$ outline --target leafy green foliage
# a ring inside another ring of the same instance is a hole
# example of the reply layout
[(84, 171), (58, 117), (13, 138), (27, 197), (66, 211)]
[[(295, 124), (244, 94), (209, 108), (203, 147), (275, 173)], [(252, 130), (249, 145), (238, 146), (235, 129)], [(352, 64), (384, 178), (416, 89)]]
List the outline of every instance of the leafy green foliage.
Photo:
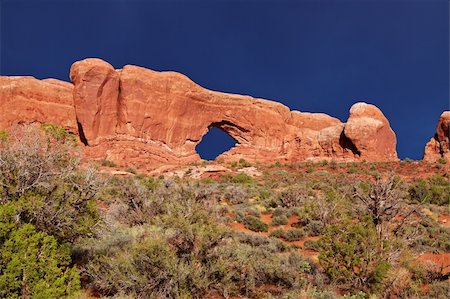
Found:
[(41, 129), (51, 138), (55, 139), (57, 142), (64, 143), (68, 143), (72, 145), (74, 145), (77, 143), (76, 139), (74, 135), (67, 132), (63, 127), (53, 124), (47, 123), (45, 123), (41, 125)]
[[(12, 203), (15, 207), (17, 222), (34, 224), (38, 230), (54, 236), (61, 242), (72, 241), (84, 234), (88, 234), (98, 219), (97, 211), (94, 198), (98, 189), (99, 183), (95, 172), (92, 168), (82, 171), (77, 170), (78, 161), (71, 156), (70, 149), (58, 140), (50, 139), (39, 130), (27, 128), (22, 131), (15, 132), (12, 139), (0, 150), (0, 203), (5, 204)], [(55, 127), (44, 127), (49, 130)]]
[(13, 221), (14, 207), (10, 204), (0, 206), (0, 297), (15, 298), (59, 298), (71, 295), (80, 288), (80, 278), (78, 272), (75, 268), (70, 267), (70, 252), (68, 247), (59, 245), (54, 237), (48, 235), (42, 232), (37, 232), (32, 224), (25, 224), (17, 228)]
[(233, 183), (242, 184), (252, 184), (253, 182), (253, 178), (245, 173), (242, 172), (234, 176), (231, 180)]
[(450, 205), (450, 182), (447, 178), (437, 175), (435, 175), (427, 180), (420, 180), (415, 183), (409, 190), (409, 198), (413, 201), (421, 203), (429, 203), (439, 205)]
[(320, 249), (319, 262), (324, 267), (325, 271), (334, 282), (344, 285), (351, 290), (375, 291), (378, 288), (385, 277), (390, 266), (386, 257), (386, 251), (380, 245), (380, 241), (374, 225), (366, 216), (357, 223), (353, 223), (349, 221), (327, 227), (322, 238), (319, 242)]

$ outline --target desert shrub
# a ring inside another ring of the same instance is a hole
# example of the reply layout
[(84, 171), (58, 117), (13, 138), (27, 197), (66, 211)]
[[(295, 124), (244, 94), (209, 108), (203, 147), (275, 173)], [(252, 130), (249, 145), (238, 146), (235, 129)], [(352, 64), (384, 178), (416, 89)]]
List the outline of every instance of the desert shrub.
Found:
[(350, 174), (354, 174), (358, 172), (358, 166), (355, 164), (353, 164), (349, 166), (347, 172)]
[(229, 244), (219, 249), (214, 257), (215, 263), (222, 272), (217, 273), (221, 280), (221, 285), (225, 286), (222, 293), (229, 294), (244, 293), (251, 294), (259, 287), (265, 284), (273, 284), (284, 287), (289, 289), (301, 287), (304, 283), (302, 275), (305, 271), (309, 271), (310, 267), (309, 263), (297, 254), (293, 253), (285, 255), (274, 255), (266, 256), (265, 251), (258, 248), (253, 248), (247, 245), (241, 244)]
[(272, 195), (272, 192), (270, 190), (262, 189), (260, 190), (259, 191), (259, 197), (261, 200), (265, 200), (269, 199)]
[(330, 168), (333, 169), (337, 169), (338, 167), (338, 165), (336, 161), (334, 160), (332, 160), (329, 164)]
[(437, 162), (440, 164), (446, 164), (447, 163), (447, 159), (443, 157), (440, 157)]
[(74, 146), (77, 142), (76, 137), (72, 134), (66, 131), (63, 127), (53, 124), (47, 123), (43, 123), (45, 124), (41, 124), (41, 129), (50, 137), (54, 139), (58, 142), (64, 143), (68, 143)]
[(268, 238), (264, 236), (245, 234), (247, 233), (236, 233), (236, 239), (239, 243), (251, 245), (252, 247), (256, 247), (261, 248), (270, 252), (276, 253), (283, 252), (287, 252), (289, 249), (288, 245), (281, 241), (272, 238)]
[(100, 183), (94, 169), (77, 170), (78, 160), (73, 157), (74, 151), (61, 141), (45, 134), (37, 128), (31, 127), (23, 127), (13, 132), (8, 143), (3, 145), (0, 150), (0, 203), (5, 204), (12, 203), (16, 211), (16, 222), (33, 224), (38, 230), (54, 236), (61, 242), (71, 241), (90, 232), (98, 218), (95, 200), (95, 196)]
[(297, 241), (301, 239), (305, 236), (305, 232), (302, 229), (292, 228), (284, 232), (283, 238), (287, 240), (288, 241)]
[(252, 184), (253, 182), (253, 178), (245, 173), (242, 172), (237, 174), (233, 177), (232, 177), (231, 181), (232, 183), (241, 184)]
[(284, 235), (285, 231), (281, 229), (277, 229), (270, 232), (270, 237), (280, 238), (284, 237)]
[(268, 230), (268, 224), (267, 224), (258, 218), (254, 216), (248, 215), (243, 220), (243, 222), (246, 227), (247, 228), (253, 231), (260, 232), (267, 232)]
[(429, 285), (429, 289), (427, 295), (426, 293), (426, 298), (447, 299), (450, 293), (450, 284), (446, 281), (436, 281), (430, 284)]
[(413, 201), (423, 203), (429, 203), (439, 205), (446, 205), (450, 204), (450, 181), (446, 178), (439, 175), (435, 175), (427, 180), (420, 180), (416, 182), (413, 186), (411, 186), (408, 192), (409, 194), (409, 198)]
[(324, 228), (324, 223), (320, 221), (314, 220), (312, 220), (306, 224), (304, 228), (306, 232), (309, 236), (319, 236), (322, 232)]
[(259, 218), (261, 215), (261, 211), (254, 207), (249, 207), (245, 209), (246, 214), (252, 216)]
[(14, 222), (15, 211), (13, 205), (10, 204), (0, 205), (0, 297), (5, 298), (60, 298), (71, 295), (80, 288), (80, 278), (78, 272), (75, 268), (70, 267), (70, 251), (68, 247), (59, 245), (54, 237), (50, 236), (43, 232), (37, 232), (33, 225), (29, 224), (25, 224), (21, 226), (17, 226)]
[(267, 284), (276, 284), (286, 288), (299, 287), (304, 281), (302, 273), (309, 270), (309, 264), (294, 253), (279, 255), (273, 253), (289, 251), (287, 247), (274, 240), (262, 237), (230, 233), (223, 227), (214, 223), (209, 215), (198, 203), (186, 201), (176, 202), (168, 202), (163, 214), (154, 216), (153, 225), (146, 224), (128, 229), (123, 234), (116, 230), (89, 240), (78, 250), (78, 254), (84, 257), (87, 263), (83, 266), (90, 286), (102, 294), (112, 296), (117, 294), (134, 295), (138, 298), (204, 298), (207, 291), (214, 289), (225, 296), (254, 294), (259, 286)]
[(278, 207), (279, 208), (277, 208), (273, 211), (272, 216), (275, 217), (286, 216), (287, 214), (287, 209)]
[(398, 233), (406, 236), (411, 235), (411, 246), (419, 251), (441, 251), (446, 252), (450, 251), (450, 231), (447, 229), (442, 227), (434, 221), (425, 216), (423, 216), (420, 221), (412, 226), (406, 226)]
[(0, 141), (1, 143), (5, 143), (9, 140), (8, 139), (9, 134), (4, 130), (0, 130)]
[(314, 166), (311, 165), (307, 166), (306, 174), (307, 173), (313, 173), (315, 170)]
[(10, 200), (16, 199), (30, 191), (45, 192), (50, 192), (54, 187), (56, 183), (54, 179), (58, 177), (63, 178), (72, 175), (79, 161), (71, 155), (71, 149), (64, 144), (50, 138), (37, 128), (33, 127), (20, 127), (12, 132), (8, 142), (1, 147), (0, 152), (0, 192), (2, 196), (0, 203)]
[(224, 192), (224, 196), (225, 198), (229, 203), (234, 205), (239, 204), (245, 202), (248, 196), (248, 192), (246, 188), (244, 186), (236, 185), (230, 185), (225, 188)]
[(114, 167), (118, 166), (112, 161), (108, 160), (104, 159), (106, 160), (103, 160), (100, 162), (101, 166), (110, 167)]
[(246, 167), (251, 167), (252, 165), (251, 163), (242, 158), (239, 160), (239, 164), (240, 166), (245, 168)]
[(185, 286), (186, 282), (186, 273), (193, 274), (200, 272), (187, 272), (186, 264), (182, 264), (178, 258), (176, 251), (167, 244), (163, 238), (156, 235), (151, 238), (146, 238), (141, 241), (135, 241), (121, 250), (110, 250), (103, 252), (93, 252), (85, 270), (89, 275), (93, 288), (104, 294), (113, 295), (120, 292), (127, 294), (132, 293), (136, 294), (139, 298), (148, 297), (146, 298), (165, 297), (175, 298), (188, 291)]
[(307, 199), (308, 195), (308, 192), (306, 188), (302, 186), (292, 186), (294, 187), (289, 187), (286, 191), (282, 192), (281, 193), (275, 200), (274, 198), (274, 205), (286, 208), (289, 208), (302, 206)]
[(208, 202), (208, 201), (216, 203), (220, 200), (222, 196), (222, 192), (217, 184), (213, 183), (209, 184), (203, 184), (195, 187), (194, 193), (195, 195), (196, 200), (199, 201)]
[(276, 216), (272, 218), (271, 225), (275, 226), (284, 225), (288, 224), (288, 218), (284, 215), (280, 216)]
[(304, 249), (310, 250), (319, 251), (320, 249), (319, 241), (313, 240), (306, 240), (304, 244)]
[(380, 244), (382, 244), (374, 225), (369, 217), (363, 217), (358, 223), (354, 223), (347, 221), (327, 227), (319, 243), (320, 248), (319, 261), (325, 272), (333, 282), (340, 284), (352, 293), (355, 293), (360, 290), (374, 292), (380, 287), (383, 280), (386, 276), (390, 265), (388, 262), (386, 249)]

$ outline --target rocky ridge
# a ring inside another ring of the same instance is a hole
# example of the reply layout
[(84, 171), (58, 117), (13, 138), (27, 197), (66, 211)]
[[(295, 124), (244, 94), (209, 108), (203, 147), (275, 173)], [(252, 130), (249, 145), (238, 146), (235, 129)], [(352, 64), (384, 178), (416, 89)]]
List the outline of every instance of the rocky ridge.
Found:
[(352, 106), (346, 123), (325, 114), (294, 111), (277, 102), (245, 96), (211, 91), (199, 86), (184, 75), (174, 72), (159, 72), (136, 66), (128, 65), (116, 70), (105, 61), (93, 57), (73, 63), (70, 72), (70, 78), (73, 84), (53, 79), (38, 80), (32, 77), (0, 77), (0, 128), (7, 129), (18, 123), (52, 123), (60, 125), (77, 136), (84, 147), (85, 156), (90, 159), (109, 160), (119, 165), (130, 166), (146, 172), (176, 165), (182, 165), (201, 160), (195, 148), (211, 127), (221, 128), (236, 140), (236, 146), (219, 156), (226, 161), (244, 159), (263, 163), (329, 160), (344, 161), (398, 161), (396, 150), (396, 136), (382, 112), (375, 106), (364, 103), (358, 103)]
[(426, 145), (424, 152), (423, 160), (430, 162), (433, 162), (443, 158), (450, 162), (450, 111), (444, 111), (441, 115), (439, 119), (435, 134)]

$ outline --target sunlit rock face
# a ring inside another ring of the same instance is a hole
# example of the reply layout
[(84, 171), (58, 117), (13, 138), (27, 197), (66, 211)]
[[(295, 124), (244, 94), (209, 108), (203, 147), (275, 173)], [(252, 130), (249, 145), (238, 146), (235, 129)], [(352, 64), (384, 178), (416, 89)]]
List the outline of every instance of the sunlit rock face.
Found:
[(426, 145), (425, 147), (423, 159), (430, 162), (434, 162), (442, 158), (444, 158), (450, 162), (450, 111), (444, 111), (441, 115), (439, 119), (435, 134)]
[(159, 168), (190, 163), (201, 159), (194, 149), (211, 127), (221, 128), (236, 140), (236, 146), (219, 156), (226, 161), (243, 159), (265, 163), (331, 159), (345, 161), (397, 161), (396, 137), (383, 113), (375, 106), (364, 103), (357, 103), (351, 107), (347, 124), (325, 114), (294, 111), (277, 102), (245, 96), (211, 91), (199, 86), (184, 75), (174, 72), (160, 72), (129, 65), (117, 70), (103, 60), (90, 58), (73, 63), (70, 73), (72, 84), (56, 80), (38, 80), (31, 77), (0, 77), (1, 113), (0, 125), (5, 129), (16, 123), (49, 122), (61, 125), (78, 135), (83, 144), (86, 156), (92, 159), (107, 159), (119, 165), (132, 166), (144, 171), (150, 171)]

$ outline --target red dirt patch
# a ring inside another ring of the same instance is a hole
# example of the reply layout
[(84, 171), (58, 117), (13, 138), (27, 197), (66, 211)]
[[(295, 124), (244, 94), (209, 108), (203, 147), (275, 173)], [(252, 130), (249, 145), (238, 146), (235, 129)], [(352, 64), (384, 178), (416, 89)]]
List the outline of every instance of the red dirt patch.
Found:
[(442, 274), (446, 274), (450, 273), (450, 253), (444, 253), (438, 254), (430, 253), (426, 253), (419, 256), (419, 260), (422, 261), (427, 261), (431, 262), (441, 269)]
[(443, 227), (450, 228), (450, 215), (448, 214), (441, 214), (440, 216), (439, 214), (438, 220), (441, 224)]

